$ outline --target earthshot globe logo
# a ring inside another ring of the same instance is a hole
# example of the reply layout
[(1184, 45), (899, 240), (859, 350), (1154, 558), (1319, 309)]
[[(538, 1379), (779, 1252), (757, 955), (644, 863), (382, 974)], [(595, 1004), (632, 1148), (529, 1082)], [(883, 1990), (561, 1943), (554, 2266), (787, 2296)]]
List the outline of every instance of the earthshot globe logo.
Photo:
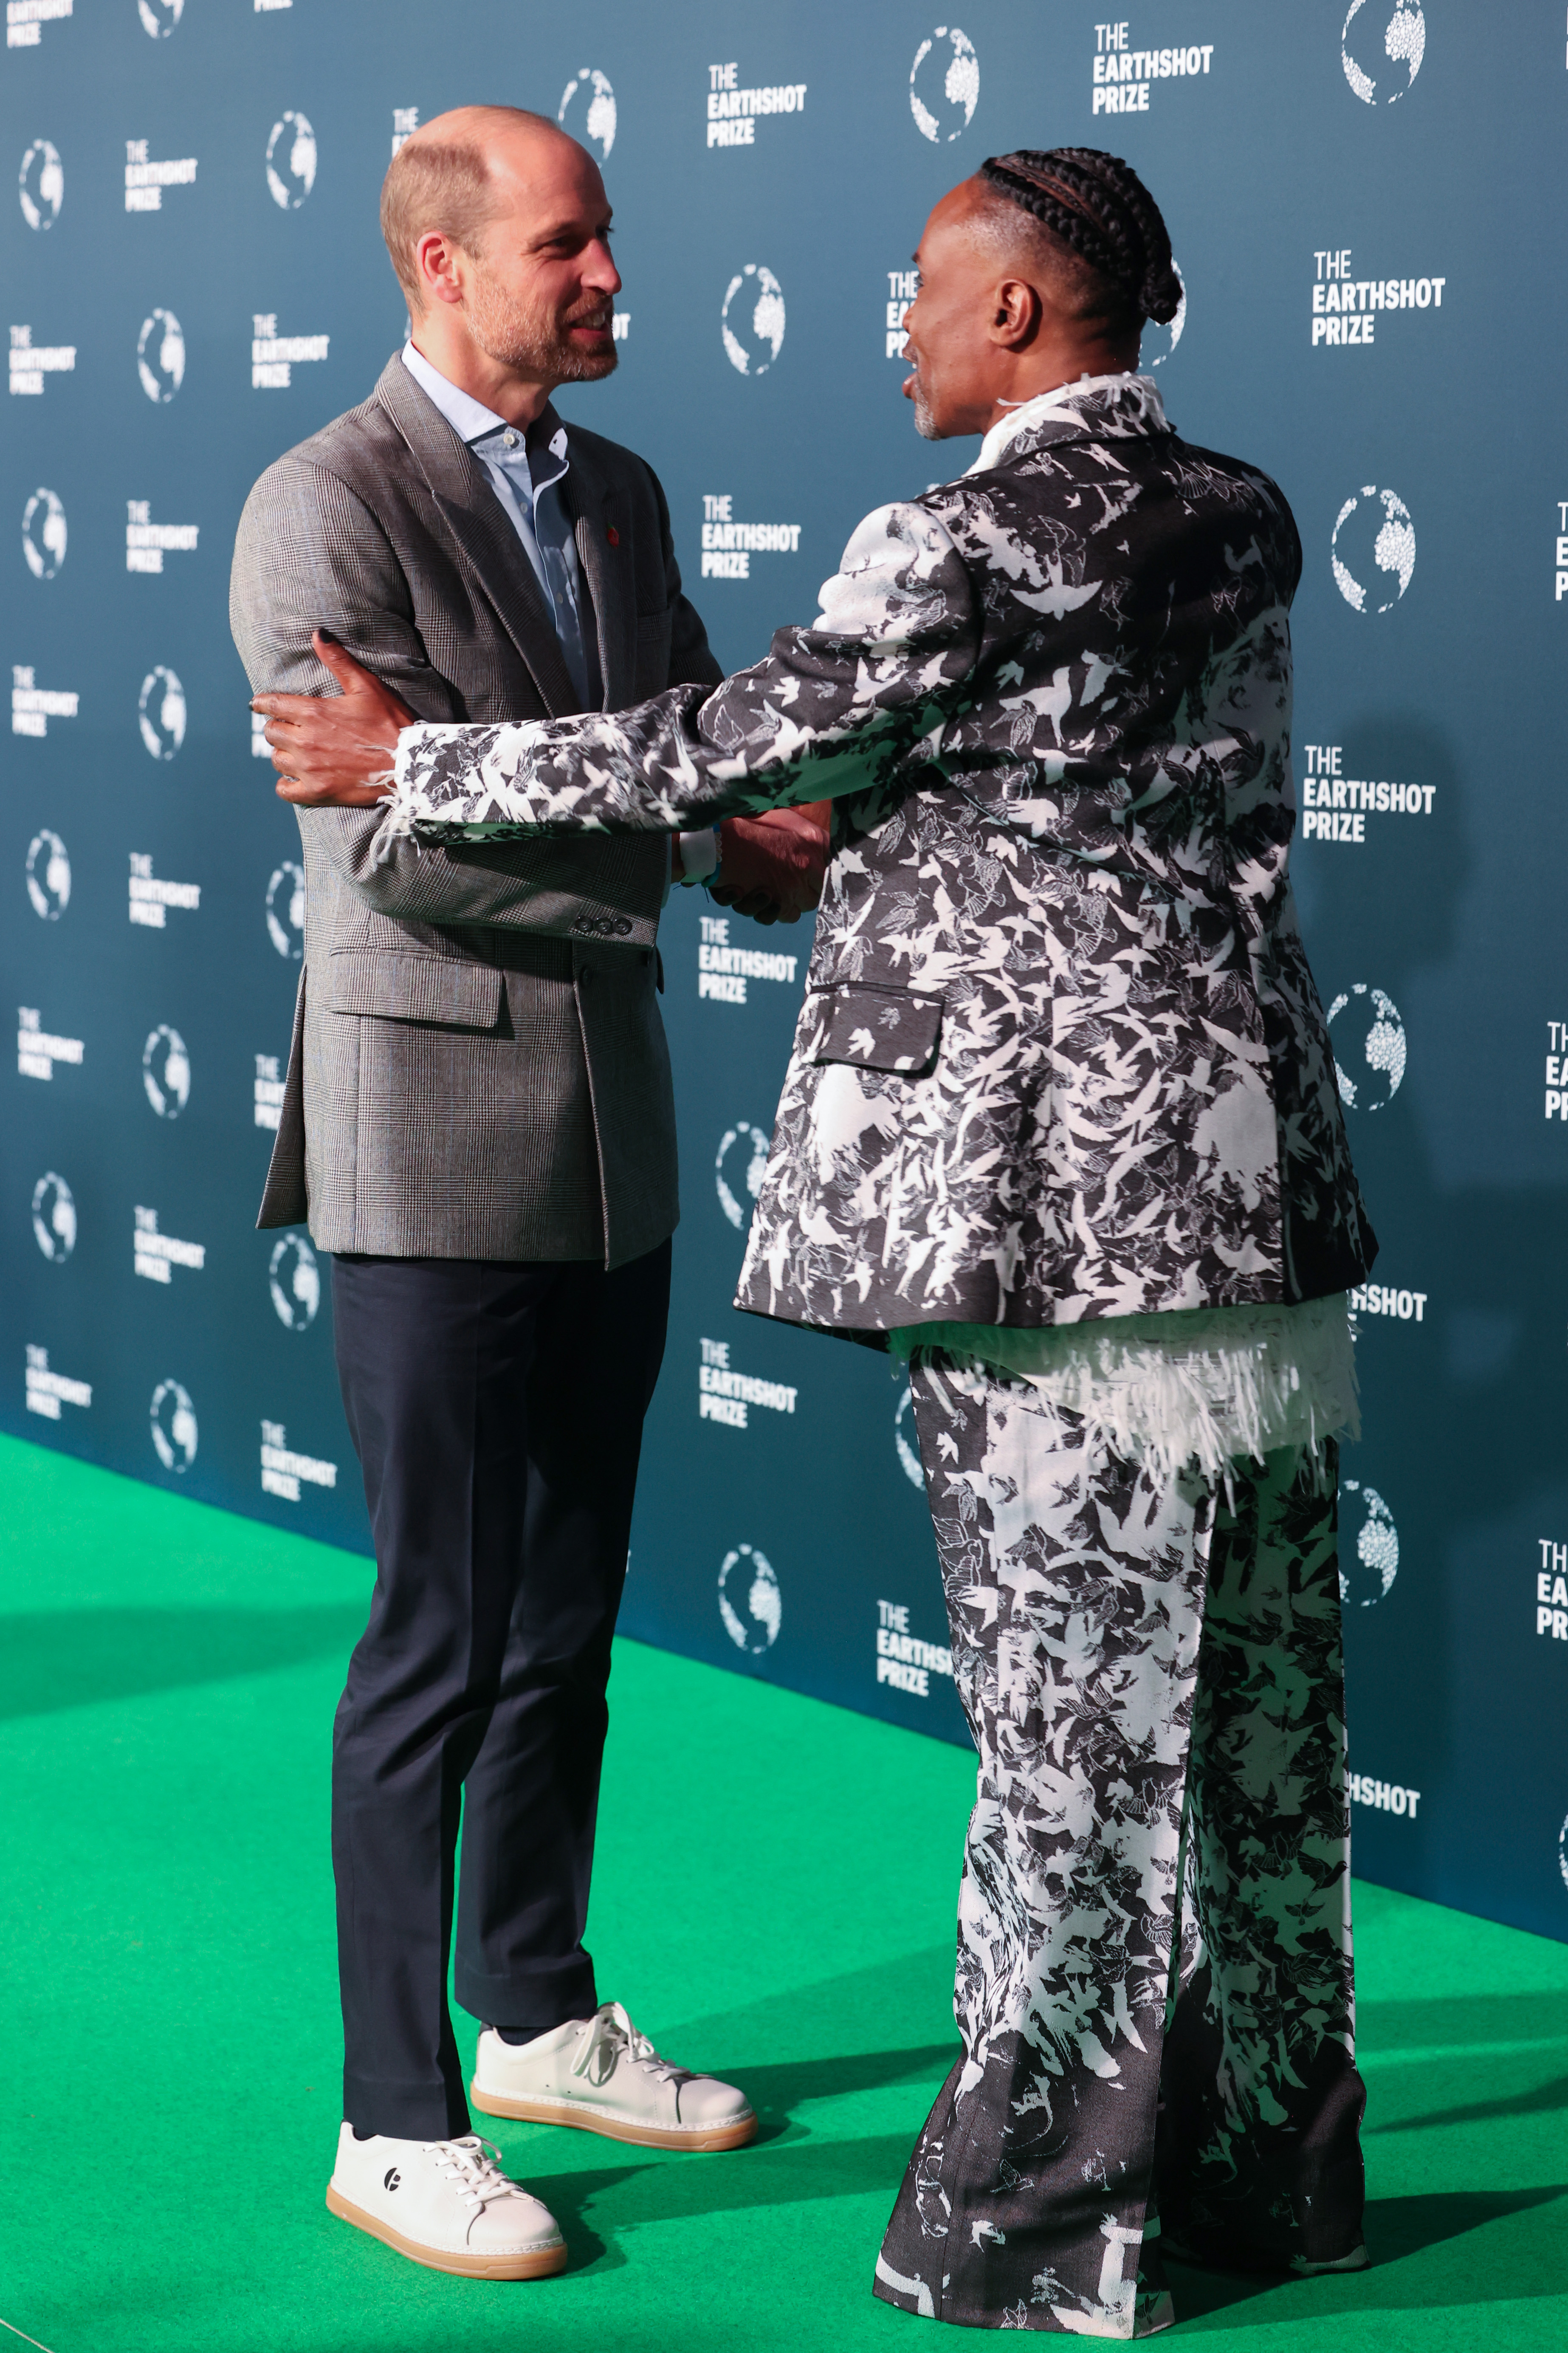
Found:
[(273, 873), (268, 887), (266, 902), (266, 920), (268, 935), (277, 953), (285, 959), (297, 962), (302, 959), (306, 907), (305, 878), (301, 867), (293, 861), (285, 861)]
[[(1415, 540), (1411, 513), (1395, 492), (1368, 485), (1346, 500), (1338, 513), (1331, 536), (1332, 574), (1343, 597), (1358, 612), (1385, 613), (1403, 597), (1413, 575), (1415, 559)], [(1381, 594), (1382, 601), (1368, 601)]]
[(1373, 1111), (1386, 1106), (1397, 1092), (1406, 1068), (1407, 1048), (1405, 1029), (1400, 1011), (1384, 991), (1363, 984), (1356, 984), (1334, 999), (1327, 1014), (1334, 1050), (1336, 1077), (1341, 1099), (1349, 1108)]
[(45, 828), (33, 839), (28, 850), (26, 868), (28, 896), (37, 914), (45, 921), (58, 921), (68, 905), (71, 884), (71, 871), (66, 847), (58, 834)]
[(1352, 0), (1342, 33), (1342, 61), (1352, 90), (1368, 105), (1393, 104), (1414, 84), (1425, 54), (1426, 24), (1419, 0)]
[(167, 38), (179, 23), (183, 11), (184, 0), (138, 0), (138, 13), (144, 30), (151, 38)]
[(140, 691), (138, 710), (140, 733), (150, 755), (163, 762), (174, 759), (183, 744), (187, 723), (187, 708), (182, 683), (173, 670), (160, 664), (144, 679)]
[(315, 134), (307, 118), (301, 113), (289, 110), (272, 128), (266, 153), (266, 177), (273, 200), (283, 209), (299, 209), (311, 192), (317, 167), (318, 153)]
[(26, 223), (34, 231), (47, 230), (58, 218), (63, 203), (64, 183), (63, 168), (58, 153), (50, 141), (39, 138), (30, 144), (23, 156), (19, 175), (19, 204)]
[(182, 385), (185, 364), (185, 344), (180, 323), (171, 311), (157, 308), (142, 325), (137, 350), (139, 376), (146, 396), (158, 405), (172, 401)]
[[(771, 1141), (766, 1132), (743, 1121), (723, 1134), (717, 1151), (715, 1168), (716, 1191), (721, 1208), (727, 1220), (739, 1230), (746, 1227), (763, 1183)], [(731, 1154), (736, 1153), (735, 1162), (726, 1174)], [(736, 1147), (747, 1153), (743, 1164)]]
[(910, 96), (913, 120), (923, 136), (934, 142), (949, 142), (960, 137), (973, 119), (979, 94), (980, 76), (977, 54), (968, 36), (959, 28), (939, 26), (918, 47), (910, 71)]
[(566, 86), (558, 111), (558, 123), (581, 143), (596, 150), (602, 161), (607, 159), (615, 142), (617, 121), (616, 100), (609, 79), (599, 69), (583, 67)]
[(38, 1249), (47, 1261), (62, 1264), (72, 1254), (77, 1238), (77, 1215), (73, 1197), (64, 1178), (50, 1171), (39, 1179), (32, 1196), (32, 1223)]
[(34, 576), (41, 580), (55, 578), (66, 558), (68, 537), (67, 520), (61, 501), (52, 491), (41, 487), (30, 496), (24, 512), (22, 526), (23, 556)]
[(762, 1551), (742, 1544), (726, 1554), (718, 1579), (719, 1609), (727, 1632), (737, 1648), (753, 1656), (769, 1651), (777, 1637), (782, 1620), (782, 1600), (776, 1574)]
[(177, 1119), (188, 1102), (192, 1070), (185, 1046), (178, 1032), (167, 1025), (161, 1025), (147, 1039), (142, 1060), (144, 1088), (150, 1103), (159, 1117)]
[(301, 1333), (310, 1327), (320, 1308), (321, 1286), (319, 1266), (308, 1240), (291, 1233), (280, 1238), (272, 1250), (268, 1271), (270, 1293), (276, 1314), (287, 1329)]
[(191, 1398), (180, 1382), (170, 1378), (160, 1383), (153, 1395), (150, 1413), (151, 1431), (153, 1446), (163, 1467), (183, 1476), (195, 1460), (198, 1443), (198, 1427)]
[(911, 1483), (923, 1493), (925, 1486), (922, 1466), (914, 1432), (912, 1389), (906, 1386), (900, 1397), (894, 1419), (894, 1442), (900, 1463)]
[[(1389, 1594), (1398, 1572), (1400, 1550), (1397, 1530), (1388, 1505), (1373, 1487), (1352, 1479), (1342, 1479), (1340, 1485), (1344, 1518), (1341, 1525), (1340, 1586), (1342, 1606), (1373, 1607)], [(1352, 1546), (1348, 1523), (1353, 1515), (1352, 1498), (1359, 1498), (1360, 1522)]]
[(765, 372), (780, 353), (785, 332), (785, 308), (782, 286), (773, 272), (764, 266), (750, 263), (730, 281), (721, 310), (721, 335), (726, 354), (738, 372), (755, 377)]

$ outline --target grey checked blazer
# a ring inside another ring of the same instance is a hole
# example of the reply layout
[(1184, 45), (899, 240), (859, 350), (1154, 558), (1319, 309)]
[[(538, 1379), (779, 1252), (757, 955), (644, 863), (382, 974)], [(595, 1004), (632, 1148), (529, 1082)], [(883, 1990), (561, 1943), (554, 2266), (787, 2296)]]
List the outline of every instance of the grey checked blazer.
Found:
[[(282, 1114), (258, 1221), (263, 1228), (303, 1221), (324, 1250), (393, 1255), (626, 1262), (666, 1239), (679, 1218), (673, 1107), (668, 1055), (656, 1002), (656, 934), (668, 856), (662, 839), (447, 848), (384, 840), (377, 809), (300, 810), (307, 883), (306, 938)], [(239, 523), (231, 585), (231, 627), (254, 691), (334, 691), (310, 647), (311, 628), (325, 626), (427, 720), (557, 717), (578, 707), (554, 631), (523, 550), (479, 463), (395, 355), (370, 398), (279, 459), (254, 486)], [(663, 491), (648, 466), (626, 448), (572, 426), (567, 490), (608, 711), (683, 682), (710, 686), (722, 675), (679, 580)]]

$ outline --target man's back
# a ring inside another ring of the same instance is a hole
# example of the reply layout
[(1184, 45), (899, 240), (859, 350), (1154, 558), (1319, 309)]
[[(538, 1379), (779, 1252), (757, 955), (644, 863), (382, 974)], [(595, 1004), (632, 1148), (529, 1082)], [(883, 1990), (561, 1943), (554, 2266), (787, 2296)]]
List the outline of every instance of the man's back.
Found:
[[(875, 789), (841, 799), (802, 1023), (742, 1283), (747, 1304), (819, 1322), (848, 1264), (877, 1268), (846, 1320), (869, 1326), (933, 1319), (1022, 1324), (1321, 1294), (1360, 1278), (1370, 1237), (1350, 1168), (1325, 1023), (1300, 944), (1289, 881), (1291, 673), (1289, 614), (1301, 558), (1289, 507), (1265, 475), (1178, 440), (1146, 378), (1071, 388), (998, 431), (971, 472), (886, 515), (910, 540), (900, 588), (912, 698), (908, 753), (889, 757)], [(859, 1063), (867, 1097), (896, 1093), (899, 1121), (865, 1120), (838, 1173), (847, 1210), (812, 1223), (813, 1244), (791, 1257), (776, 1238), (820, 1193), (817, 1101), (825, 1065)], [(812, 659), (811, 649), (850, 617), (830, 609), (811, 631), (775, 638), (775, 661), (805, 674), (790, 710), (802, 728), (828, 726), (849, 674)], [(876, 1072), (931, 1070), (923, 1087)], [(704, 724), (722, 727), (732, 680)]]

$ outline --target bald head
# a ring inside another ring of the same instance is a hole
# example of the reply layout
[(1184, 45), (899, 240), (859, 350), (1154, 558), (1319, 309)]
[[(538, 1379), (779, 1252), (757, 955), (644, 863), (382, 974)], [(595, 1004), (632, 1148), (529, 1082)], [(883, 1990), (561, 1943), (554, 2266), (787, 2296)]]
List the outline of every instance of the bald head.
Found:
[(513, 425), (531, 426), (558, 385), (602, 379), (616, 366), (613, 303), (622, 283), (611, 254), (611, 208), (595, 159), (546, 117), (521, 109), (477, 105), (451, 111), (421, 126), (395, 156), (383, 185), (382, 223), (391, 258), (408, 302), (415, 346), (447, 380)]
[(593, 160), (549, 118), (528, 110), (478, 104), (451, 110), (418, 128), (399, 149), (384, 178), (381, 202), (381, 225), (390, 257), (414, 317), (420, 317), (428, 301), (416, 259), (421, 238), (438, 230), (472, 257), (481, 254), (487, 231), (504, 212), (562, 174), (580, 179), (582, 165), (598, 181)]

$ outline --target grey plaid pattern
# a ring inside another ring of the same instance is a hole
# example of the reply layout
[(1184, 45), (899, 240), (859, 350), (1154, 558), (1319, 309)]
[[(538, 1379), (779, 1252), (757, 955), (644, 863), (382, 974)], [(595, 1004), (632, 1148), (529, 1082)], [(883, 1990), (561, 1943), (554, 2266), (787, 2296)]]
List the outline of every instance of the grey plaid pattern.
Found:
[[(263, 1226), (307, 1221), (324, 1249), (410, 1256), (628, 1261), (663, 1240), (678, 1219), (674, 1118), (668, 1057), (656, 1002), (656, 933), (668, 851), (660, 839), (445, 848), (387, 839), (378, 810), (300, 811), (307, 884), (306, 944), (281, 1123), (261, 1209)], [(253, 489), (240, 521), (231, 586), (231, 626), (253, 690), (332, 691), (309, 645), (311, 628), (324, 625), (425, 717), (454, 720), (559, 716), (576, 701), (537, 582), (481, 468), (395, 356), (371, 398), (277, 461)], [(629, 451), (573, 426), (571, 488), (578, 556), (609, 708), (721, 675), (696, 613), (681, 594), (663, 494), (650, 470)]]

